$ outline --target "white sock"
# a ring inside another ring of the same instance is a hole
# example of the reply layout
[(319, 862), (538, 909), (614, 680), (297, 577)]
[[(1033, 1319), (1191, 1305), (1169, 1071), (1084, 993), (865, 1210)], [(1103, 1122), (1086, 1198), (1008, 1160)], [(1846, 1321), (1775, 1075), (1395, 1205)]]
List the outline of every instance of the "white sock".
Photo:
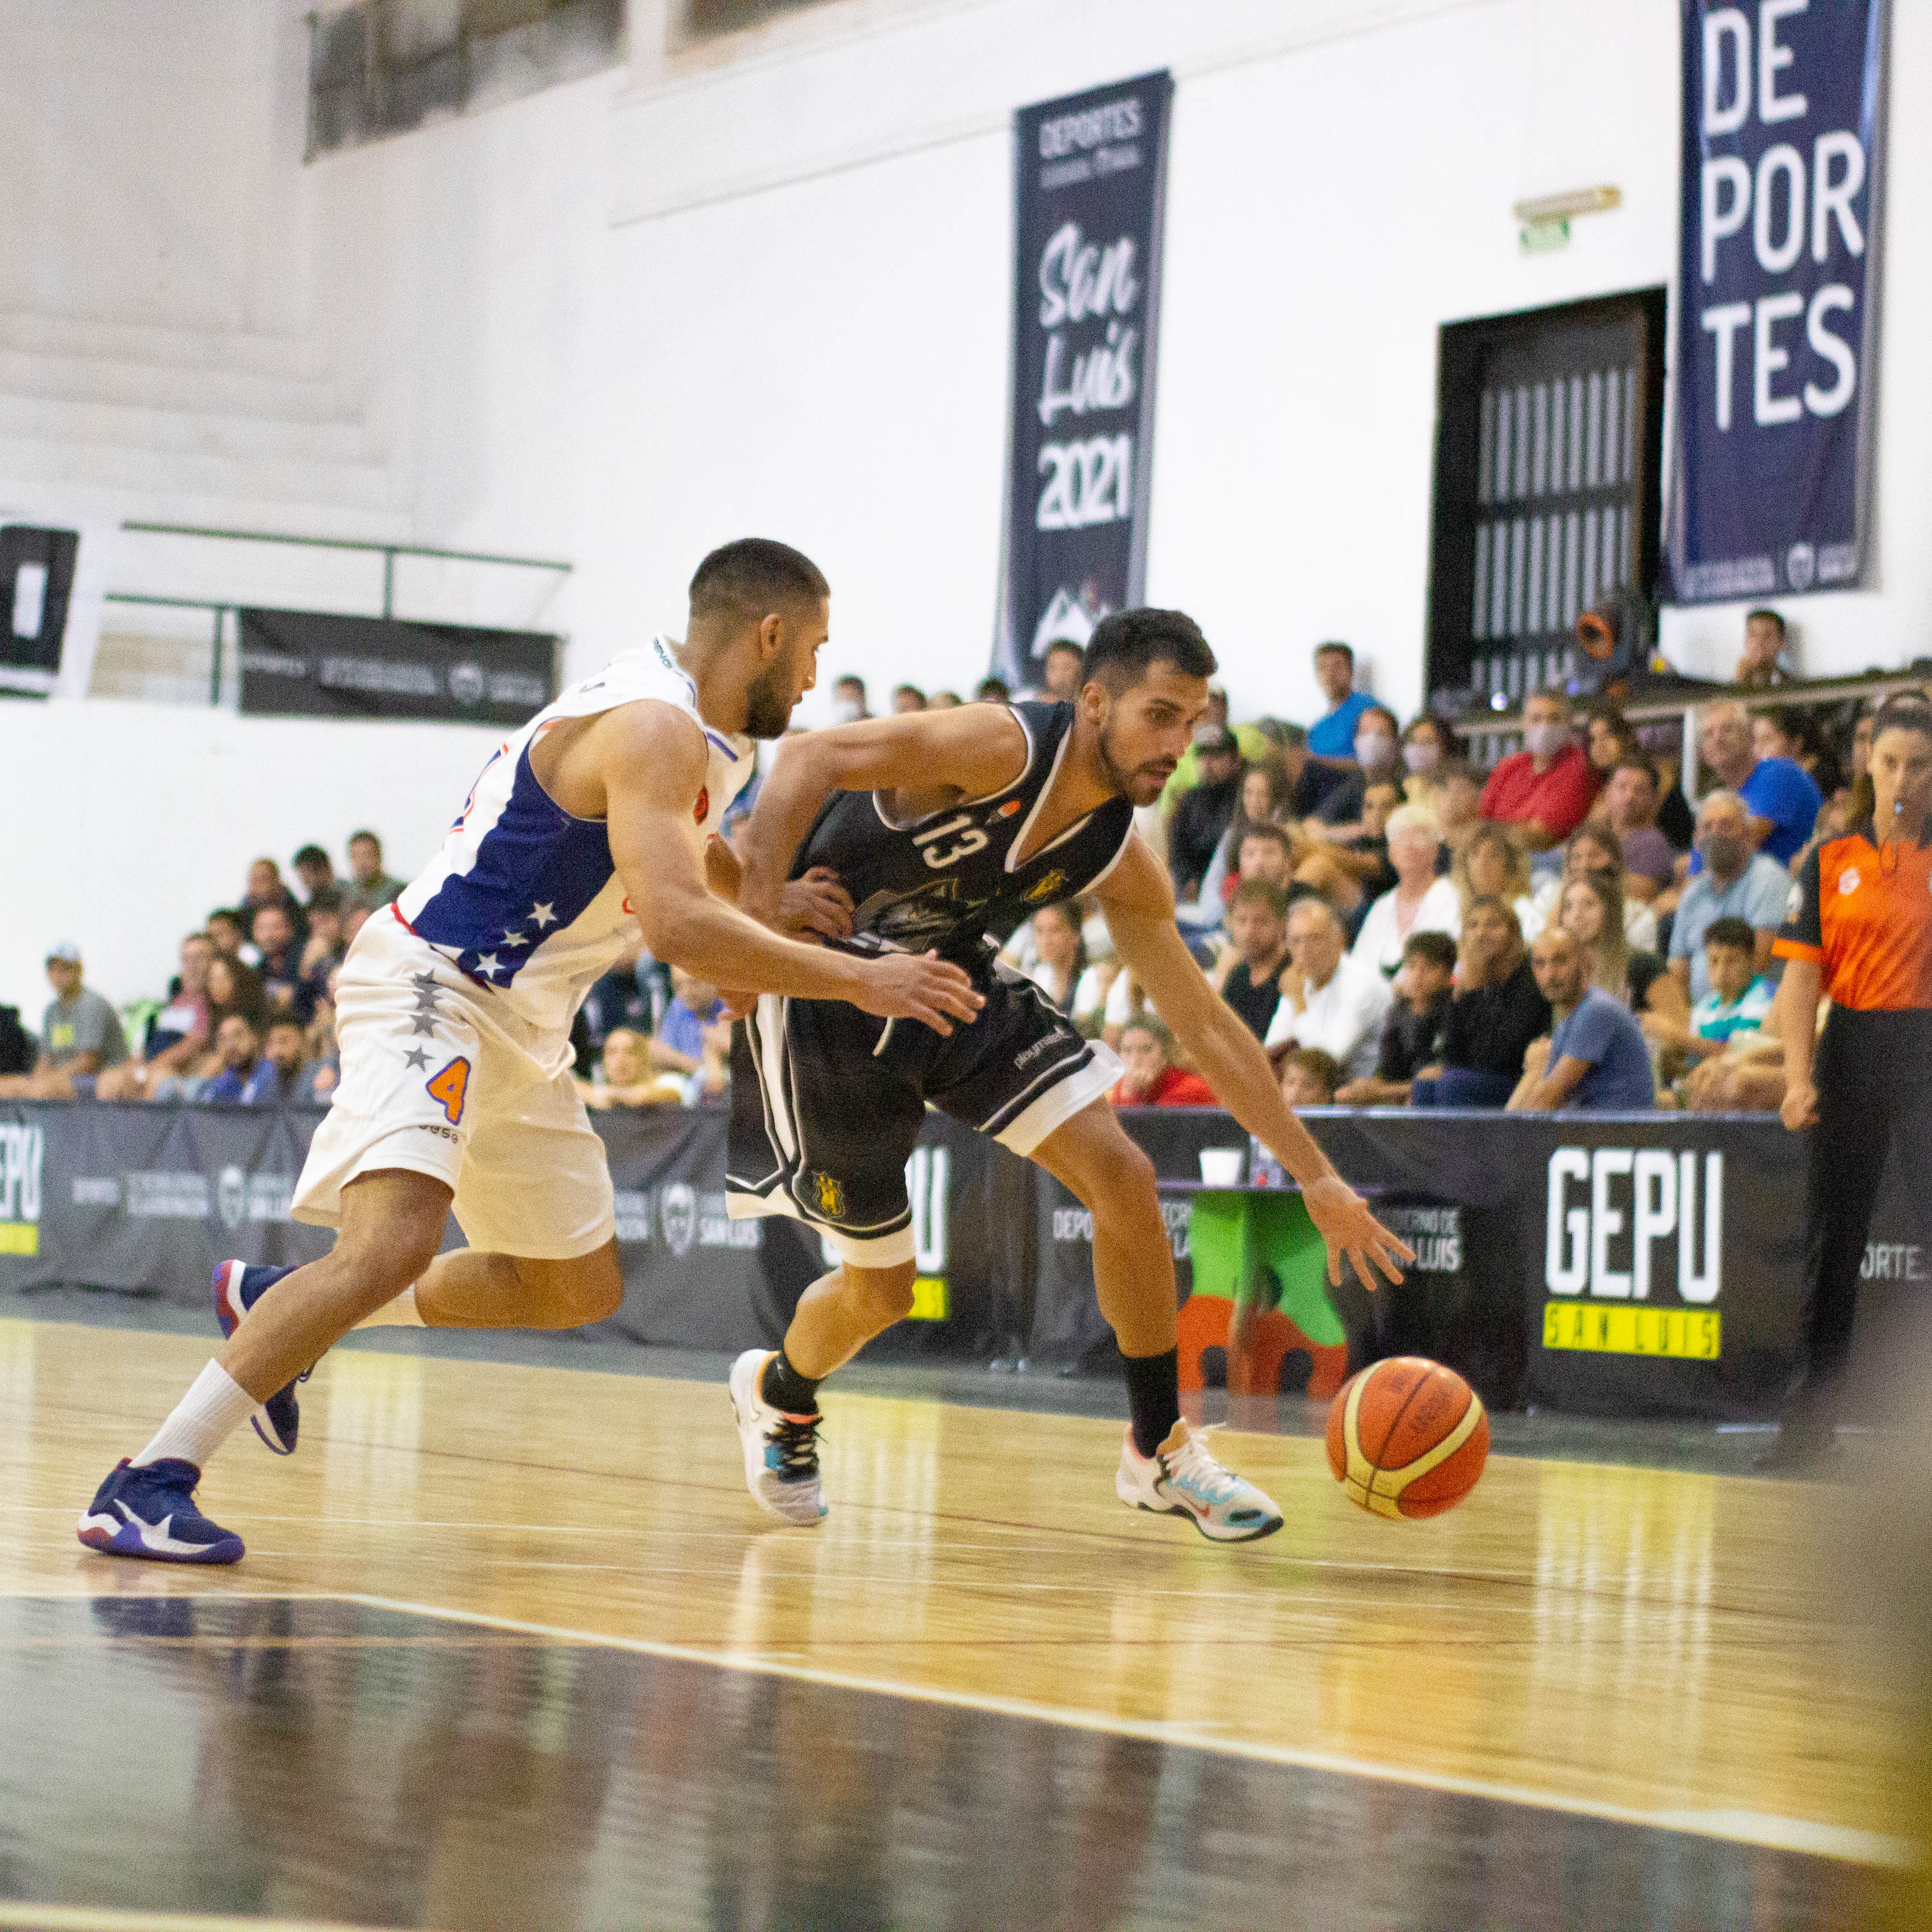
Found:
[(416, 1287), (412, 1286), (356, 1325), (361, 1329), (394, 1326), (423, 1328), (426, 1326), (418, 1306)]
[(131, 1460), (140, 1467), (167, 1458), (178, 1458), (202, 1468), (212, 1453), (260, 1405), (228, 1373), (218, 1362), (212, 1359), (146, 1448)]

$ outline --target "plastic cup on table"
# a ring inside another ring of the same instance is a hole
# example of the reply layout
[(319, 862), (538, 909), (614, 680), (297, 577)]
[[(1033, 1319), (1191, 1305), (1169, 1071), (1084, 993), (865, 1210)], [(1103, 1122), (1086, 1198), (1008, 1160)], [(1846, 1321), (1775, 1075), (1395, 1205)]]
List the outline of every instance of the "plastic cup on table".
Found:
[(1198, 1154), (1202, 1184), (1211, 1186), (1237, 1187), (1240, 1184), (1244, 1149), (1237, 1148), (1203, 1148)]

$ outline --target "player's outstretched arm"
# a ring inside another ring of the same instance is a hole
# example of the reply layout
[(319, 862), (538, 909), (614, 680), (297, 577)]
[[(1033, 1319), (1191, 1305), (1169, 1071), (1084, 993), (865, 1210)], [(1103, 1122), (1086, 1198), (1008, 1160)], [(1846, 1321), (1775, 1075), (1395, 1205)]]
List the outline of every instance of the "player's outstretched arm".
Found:
[(1026, 767), (1027, 737), (1015, 716), (1003, 706), (975, 704), (867, 720), (782, 740), (771, 770), (761, 787), (747, 829), (740, 904), (755, 917), (773, 917), (795, 854), (826, 800), (840, 790), (908, 790), (982, 798), (1011, 784)]
[(704, 740), (688, 720), (669, 706), (640, 703), (606, 715), (598, 750), (613, 860), (652, 955), (712, 983), (807, 998), (844, 1000), (879, 1016), (911, 1018), (949, 1035), (954, 1020), (970, 1024), (983, 1003), (962, 970), (926, 956), (892, 954), (868, 959), (781, 937), (714, 895), (690, 833), (693, 804), (705, 779)]
[(1352, 1261), (1364, 1286), (1375, 1287), (1376, 1271), (1396, 1282), (1414, 1252), (1381, 1225), (1345, 1182), (1283, 1100), (1265, 1053), (1240, 1018), (1216, 995), (1182, 940), (1174, 922), (1173, 898), (1166, 874), (1136, 833), (1120, 861), (1096, 888), (1119, 957), (1138, 979), (1162, 1018), (1188, 1049), (1217, 1096), (1242, 1126), (1266, 1144), (1301, 1186), (1307, 1210), (1328, 1246), (1330, 1281), (1340, 1284), (1343, 1256)]

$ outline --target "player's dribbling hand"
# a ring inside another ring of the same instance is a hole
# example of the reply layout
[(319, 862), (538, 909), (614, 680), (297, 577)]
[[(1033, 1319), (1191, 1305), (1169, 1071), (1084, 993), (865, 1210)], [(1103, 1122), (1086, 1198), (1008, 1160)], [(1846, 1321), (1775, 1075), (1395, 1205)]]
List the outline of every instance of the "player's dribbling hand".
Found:
[(945, 1037), (954, 1031), (947, 1016), (970, 1025), (985, 1003), (961, 967), (939, 960), (935, 952), (922, 954), (890, 953), (880, 955), (864, 963), (859, 988), (851, 996), (853, 1004), (874, 1016), (888, 1018), (908, 1018), (925, 1024)]
[(1348, 1258), (1364, 1287), (1372, 1290), (1378, 1287), (1377, 1271), (1394, 1285), (1402, 1282), (1403, 1265), (1415, 1260), (1414, 1251), (1376, 1221), (1366, 1204), (1339, 1176), (1330, 1174), (1304, 1190), (1304, 1204), (1327, 1246), (1329, 1281), (1333, 1286), (1341, 1285), (1342, 1257)]
[(830, 939), (849, 938), (853, 929), (854, 902), (832, 868), (820, 866), (812, 868), (800, 879), (788, 881), (781, 889), (774, 923), (778, 931), (796, 936), (812, 932)]

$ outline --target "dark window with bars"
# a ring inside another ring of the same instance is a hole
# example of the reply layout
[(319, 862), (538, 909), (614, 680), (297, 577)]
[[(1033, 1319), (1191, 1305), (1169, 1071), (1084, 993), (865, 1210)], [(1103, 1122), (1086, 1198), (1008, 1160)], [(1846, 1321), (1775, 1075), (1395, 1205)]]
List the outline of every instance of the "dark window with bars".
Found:
[(1513, 710), (1531, 692), (1567, 686), (1580, 672), (1575, 620), (1621, 592), (1652, 592), (1658, 568), (1664, 292), (1660, 290), (1451, 326), (1442, 331), (1428, 678), (1431, 694)]

